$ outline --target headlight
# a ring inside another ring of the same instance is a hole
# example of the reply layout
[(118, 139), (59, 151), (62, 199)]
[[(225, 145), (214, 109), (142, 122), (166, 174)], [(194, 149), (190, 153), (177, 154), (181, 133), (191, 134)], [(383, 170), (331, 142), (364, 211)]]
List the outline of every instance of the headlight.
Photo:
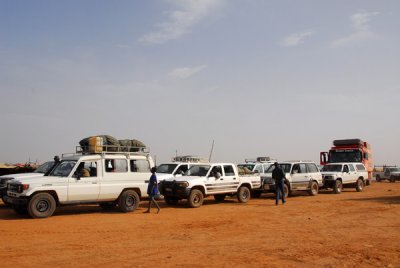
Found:
[(189, 186), (189, 183), (185, 181), (181, 182), (176, 182), (176, 186), (179, 187), (185, 188)]

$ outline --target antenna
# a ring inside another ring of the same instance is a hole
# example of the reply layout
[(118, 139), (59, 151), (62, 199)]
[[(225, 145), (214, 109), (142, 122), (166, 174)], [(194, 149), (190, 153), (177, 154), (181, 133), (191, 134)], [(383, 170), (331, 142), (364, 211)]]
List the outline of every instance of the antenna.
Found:
[(211, 162), (211, 159), (214, 145), (214, 141), (213, 139), (212, 144), (209, 158), (209, 162)]

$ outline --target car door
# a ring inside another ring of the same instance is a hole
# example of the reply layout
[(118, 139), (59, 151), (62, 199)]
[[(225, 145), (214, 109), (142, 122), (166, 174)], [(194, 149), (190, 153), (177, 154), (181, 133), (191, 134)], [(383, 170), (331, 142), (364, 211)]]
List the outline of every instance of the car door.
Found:
[(344, 184), (353, 182), (354, 181), (353, 178), (354, 175), (352, 175), (349, 167), (351, 165), (345, 164), (342, 167), (342, 180)]
[(100, 191), (99, 176), (102, 172), (98, 172), (98, 168), (100, 165), (100, 161), (92, 160), (86, 160), (80, 162), (77, 164), (72, 176), (69, 178), (68, 189), (68, 202), (93, 201), (97, 201)]
[(211, 194), (222, 192), (224, 192), (225, 182), (225, 177), (223, 174), (222, 166), (220, 165), (214, 165), (211, 169), (208, 176), (206, 184), (207, 192)]
[(310, 178), (309, 179), (309, 175), (307, 172), (306, 164), (304, 163), (297, 163), (299, 164), (294, 164), (291, 172), (292, 184), (293, 188), (296, 189), (304, 189), (308, 187)]

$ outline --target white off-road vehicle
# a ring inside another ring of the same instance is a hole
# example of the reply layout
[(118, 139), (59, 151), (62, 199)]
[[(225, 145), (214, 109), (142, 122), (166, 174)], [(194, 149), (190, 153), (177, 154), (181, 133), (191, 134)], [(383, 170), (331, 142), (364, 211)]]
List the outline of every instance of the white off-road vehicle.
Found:
[(126, 212), (134, 211), (138, 207), (141, 197), (146, 197), (148, 181), (151, 174), (149, 169), (155, 165), (149, 154), (144, 152), (119, 152), (116, 148), (113, 152), (104, 152), (95, 154), (79, 153), (63, 155), (62, 160), (56, 168), (47, 176), (21, 180), (15, 179), (8, 182), (5, 200), (12, 205), (17, 213), (27, 213), (34, 218), (43, 218), (51, 216), (57, 207), (63, 205), (98, 203), (103, 209), (109, 209), (117, 206), (121, 211)]
[(209, 161), (204, 158), (202, 158), (195, 156), (177, 156), (172, 159), (172, 162), (166, 163), (161, 164), (157, 166), (157, 177), (158, 181), (161, 181), (169, 178), (182, 176), (186, 172), (194, 165), (200, 165), (205, 163), (209, 163)]
[(332, 188), (334, 193), (338, 194), (342, 192), (343, 187), (355, 187), (358, 192), (362, 191), (365, 185), (368, 178), (368, 173), (365, 167), (362, 163), (332, 163), (324, 165), (321, 171), (323, 178), (323, 182), (324, 188)]
[[(311, 195), (317, 195), (320, 187), (323, 185), (322, 180), (322, 176), (317, 166), (314, 162), (310, 161), (297, 161), (292, 161), (280, 162), (279, 165), (285, 173), (284, 187), (284, 191), (285, 197), (291, 194), (295, 191), (307, 191)], [(272, 177), (272, 171), (276, 168), (273, 164), (267, 171), (265, 176), (262, 177), (263, 185), (263, 190), (266, 192), (271, 192), (275, 193), (275, 181)]]
[(187, 199), (189, 206), (193, 208), (200, 207), (203, 203), (204, 198), (213, 195), (216, 201), (223, 201), (226, 196), (237, 196), (239, 202), (244, 203), (251, 199), (251, 190), (260, 187), (260, 176), (256, 174), (243, 176), (239, 175), (237, 168), (234, 164), (228, 163), (208, 163), (210, 164), (193, 165), (183, 176), (164, 180), (160, 182), (160, 191), (164, 198), (167, 204), (176, 205), (180, 199)]

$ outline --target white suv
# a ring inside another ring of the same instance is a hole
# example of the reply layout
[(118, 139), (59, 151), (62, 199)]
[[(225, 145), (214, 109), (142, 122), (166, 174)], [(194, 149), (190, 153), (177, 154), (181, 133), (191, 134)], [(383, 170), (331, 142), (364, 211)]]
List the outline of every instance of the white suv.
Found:
[[(285, 174), (285, 178), (284, 191), (286, 197), (294, 191), (307, 191), (311, 195), (317, 195), (320, 187), (323, 185), (322, 176), (317, 166), (314, 162), (310, 161), (287, 161), (279, 163), (279, 165), (283, 170)], [(272, 178), (272, 171), (276, 168), (273, 164), (267, 171), (265, 176), (262, 176), (263, 186), (263, 190), (266, 192), (275, 192), (275, 182)]]
[(368, 173), (362, 163), (332, 163), (324, 166), (321, 171), (323, 179), (324, 188), (329, 188), (333, 189), (333, 192), (337, 194), (341, 193), (344, 186), (355, 187), (358, 192), (362, 191), (366, 182), (368, 178)]

